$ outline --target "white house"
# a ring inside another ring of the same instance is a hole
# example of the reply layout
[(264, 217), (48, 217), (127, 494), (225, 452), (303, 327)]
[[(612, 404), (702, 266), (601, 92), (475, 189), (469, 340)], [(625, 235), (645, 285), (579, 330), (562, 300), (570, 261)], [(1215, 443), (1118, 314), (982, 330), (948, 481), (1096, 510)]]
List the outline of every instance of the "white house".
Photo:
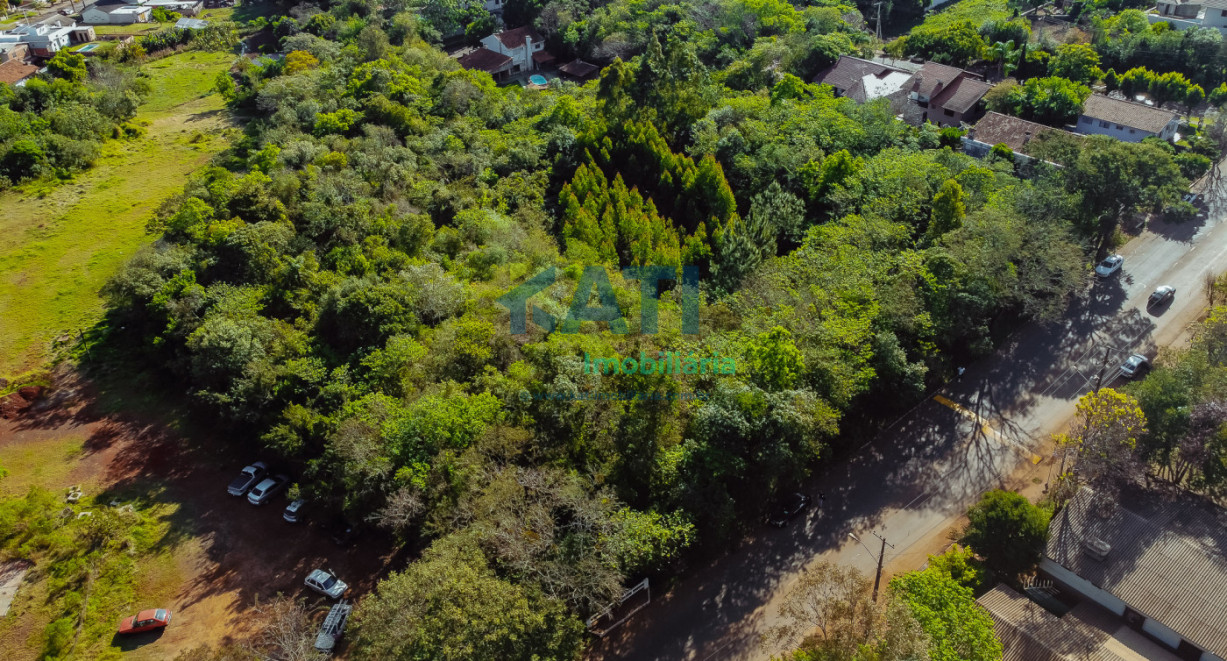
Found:
[(485, 0), (484, 5), (485, 9), (492, 13), (501, 14), (506, 4), (506, 0)]
[(150, 22), (152, 14), (152, 8), (144, 6), (126, 3), (118, 0), (95, 3), (82, 11), (82, 20), (89, 24), (104, 25), (124, 25)]
[(74, 22), (69, 21), (66, 25), (58, 20), (51, 23), (18, 26), (8, 31), (0, 32), (0, 43), (9, 43), (13, 44), (22, 43), (26, 44), (32, 54), (42, 57), (49, 57), (59, 50), (68, 46), (71, 41), (71, 35), (76, 26)]
[(1083, 111), (1077, 120), (1076, 132), (1089, 135), (1105, 135), (1129, 142), (1140, 142), (1146, 137), (1157, 136), (1165, 140), (1171, 140), (1175, 137), (1178, 127), (1178, 117), (1176, 113), (1138, 103), (1120, 100), (1097, 94), (1093, 94), (1085, 100)]
[(1227, 0), (1158, 0), (1157, 5), (1146, 14), (1150, 23), (1168, 22), (1174, 29), (1183, 30), (1199, 27), (1212, 28), (1227, 36)]
[(513, 74), (536, 69), (538, 64), (554, 58), (544, 51), (544, 40), (532, 27), (526, 26), (487, 36), (481, 40), (482, 46), (491, 51), (511, 58), (511, 63), (508, 71)]

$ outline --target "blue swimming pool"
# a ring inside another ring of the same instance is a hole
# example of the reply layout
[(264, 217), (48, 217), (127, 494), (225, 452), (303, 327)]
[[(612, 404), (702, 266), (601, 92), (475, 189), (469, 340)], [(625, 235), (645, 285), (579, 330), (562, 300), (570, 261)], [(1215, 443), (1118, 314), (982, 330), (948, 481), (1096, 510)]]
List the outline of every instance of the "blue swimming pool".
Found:
[(99, 44), (88, 44), (81, 47), (76, 51), (82, 53), (89, 52), (99, 47)]
[(546, 85), (548, 81), (544, 76), (535, 74), (529, 77), (530, 82), (535, 85)]

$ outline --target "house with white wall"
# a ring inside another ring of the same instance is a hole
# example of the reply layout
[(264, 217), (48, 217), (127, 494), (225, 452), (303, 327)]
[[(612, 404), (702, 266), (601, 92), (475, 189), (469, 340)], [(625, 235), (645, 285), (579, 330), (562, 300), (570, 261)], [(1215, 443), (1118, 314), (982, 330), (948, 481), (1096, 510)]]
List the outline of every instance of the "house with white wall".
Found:
[(94, 25), (126, 25), (140, 23), (147, 23), (151, 21), (152, 8), (126, 3), (119, 0), (107, 2), (99, 2), (86, 8), (81, 15), (84, 22)]
[(26, 44), (32, 54), (41, 57), (50, 57), (61, 49), (69, 46), (71, 42), (71, 37), (76, 26), (75, 22), (67, 20), (61, 21), (57, 19), (55, 22), (30, 25), (20, 25), (10, 30), (0, 32), (0, 43), (20, 44)]
[(553, 59), (544, 50), (544, 40), (531, 26), (526, 26), (504, 31), (484, 37), (481, 41), (483, 47), (491, 51), (511, 58), (510, 68), (506, 71), (511, 74), (537, 69), (539, 63)]
[(1082, 113), (1078, 117), (1075, 130), (1079, 133), (1089, 135), (1105, 135), (1129, 142), (1140, 142), (1147, 137), (1156, 136), (1166, 140), (1171, 140), (1176, 136), (1179, 123), (1178, 115), (1173, 112), (1139, 103), (1121, 100), (1098, 94), (1092, 94), (1085, 101)]
[(1098, 498), (1093, 490), (1084, 487), (1051, 520), (1044, 558), (1038, 572), (1068, 598), (1090, 601), (1112, 615), (1121, 629), (1164, 647), (1176, 658), (1189, 661), (1224, 661), (1227, 651), (1227, 510), (1187, 494), (1170, 499), (1144, 493), (1132, 495), (1126, 505)]
[(1146, 14), (1150, 24), (1164, 22), (1169, 23), (1175, 30), (1186, 30), (1200, 27), (1217, 29), (1222, 35), (1227, 36), (1227, 0), (1158, 0), (1157, 5)]

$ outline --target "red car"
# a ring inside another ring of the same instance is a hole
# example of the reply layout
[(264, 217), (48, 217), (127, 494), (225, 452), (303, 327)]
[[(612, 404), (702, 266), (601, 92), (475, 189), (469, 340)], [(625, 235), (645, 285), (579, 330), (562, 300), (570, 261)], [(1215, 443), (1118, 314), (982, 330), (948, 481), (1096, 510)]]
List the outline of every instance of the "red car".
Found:
[(164, 609), (146, 609), (133, 616), (127, 617), (121, 621), (118, 632), (120, 634), (130, 634), (146, 632), (166, 627), (171, 622), (171, 613)]

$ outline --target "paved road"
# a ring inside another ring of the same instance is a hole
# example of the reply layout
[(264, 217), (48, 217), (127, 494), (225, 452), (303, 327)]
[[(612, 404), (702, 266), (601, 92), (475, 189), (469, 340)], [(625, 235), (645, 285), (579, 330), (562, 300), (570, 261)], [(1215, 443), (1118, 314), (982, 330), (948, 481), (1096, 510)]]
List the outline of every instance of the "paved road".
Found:
[[(827, 494), (824, 512), (815, 510), (781, 530), (765, 529), (656, 599), (594, 650), (592, 658), (642, 660), (766, 660), (774, 650), (761, 648), (760, 635), (776, 621), (779, 601), (808, 564), (823, 559), (857, 567), (872, 577), (880, 542), (871, 533), (880, 532), (894, 546), (886, 552), (886, 562), (917, 569), (926, 561), (922, 544), (956, 520), (984, 491), (1002, 485), (1015, 469), (1040, 459), (1035, 453), (1051, 433), (1061, 430), (1073, 415), (1076, 399), (1093, 388), (1093, 379), (1104, 369), (1106, 384), (1118, 380), (1120, 361), (1135, 351), (1154, 358), (1160, 347), (1176, 342), (1205, 305), (1205, 274), (1227, 269), (1227, 194), (1220, 185), (1208, 212), (1197, 220), (1175, 226), (1158, 223), (1120, 250), (1126, 259), (1122, 271), (1109, 280), (1095, 283), (1084, 298), (1076, 300), (1060, 322), (1021, 330), (1010, 345), (967, 369), (964, 378), (930, 397), (840, 465), (815, 478), (808, 490)], [(1177, 287), (1176, 299), (1163, 309), (1146, 310), (1148, 293), (1163, 283)], [(871, 551), (850, 537), (851, 532), (869, 545)]]

